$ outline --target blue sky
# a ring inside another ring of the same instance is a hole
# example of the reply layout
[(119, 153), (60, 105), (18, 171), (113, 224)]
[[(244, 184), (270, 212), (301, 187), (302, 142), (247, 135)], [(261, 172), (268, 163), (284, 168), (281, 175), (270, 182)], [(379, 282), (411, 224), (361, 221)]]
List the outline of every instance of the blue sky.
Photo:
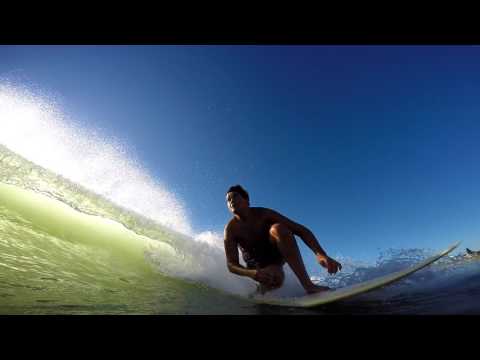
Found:
[[(456, 240), (463, 240), (463, 247), (480, 248), (479, 195), (480, 75), (480, 48), (474, 46), (257, 46), (0, 46), (0, 78), (12, 79), (24, 85), (35, 87), (60, 99), (62, 107), (80, 123), (101, 129), (104, 134), (126, 143), (148, 171), (185, 201), (194, 229), (221, 231), (229, 216), (224, 200), (225, 189), (240, 182), (250, 193), (252, 206), (270, 207), (309, 227), (332, 256), (339, 254), (356, 259), (372, 260), (388, 248), (426, 248), (439, 250)], [(310, 267), (314, 258), (307, 255)]]

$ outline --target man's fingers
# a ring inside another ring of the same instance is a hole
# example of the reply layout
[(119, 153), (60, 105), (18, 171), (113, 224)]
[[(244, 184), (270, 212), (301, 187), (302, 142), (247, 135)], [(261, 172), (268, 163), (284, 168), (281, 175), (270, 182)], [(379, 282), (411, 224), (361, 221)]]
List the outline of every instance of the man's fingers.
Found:
[(336, 263), (332, 263), (331, 266), (331, 273), (334, 274), (338, 271), (338, 268)]
[(338, 271), (342, 269), (342, 267), (340, 263), (332, 259), (329, 261), (320, 261), (320, 264), (326, 268), (329, 274), (334, 274), (338, 272)]

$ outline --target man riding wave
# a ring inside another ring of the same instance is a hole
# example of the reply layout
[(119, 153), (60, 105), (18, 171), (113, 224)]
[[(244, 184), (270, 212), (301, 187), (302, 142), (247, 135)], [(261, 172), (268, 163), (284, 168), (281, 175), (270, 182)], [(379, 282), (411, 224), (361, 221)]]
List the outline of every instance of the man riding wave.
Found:
[[(293, 221), (271, 209), (258, 207), (250, 207), (249, 196), (246, 190), (239, 185), (229, 187), (226, 196), (227, 206), (234, 217), (226, 224), (224, 232), (224, 243), (228, 267), (229, 271), (240, 276), (246, 276), (258, 282), (262, 293), (281, 287), (284, 281), (283, 265), (287, 263), (293, 271), (308, 294), (329, 290), (328, 287), (315, 285), (308, 276), (299, 250), (296, 242), (295, 235), (301, 238), (304, 242), (314, 253), (319, 264), (327, 269), (330, 274), (334, 274), (342, 268), (341, 264), (328, 256), (322, 248), (313, 234), (308, 228)], [(239, 264), (239, 250), (241, 251), (246, 267)]]

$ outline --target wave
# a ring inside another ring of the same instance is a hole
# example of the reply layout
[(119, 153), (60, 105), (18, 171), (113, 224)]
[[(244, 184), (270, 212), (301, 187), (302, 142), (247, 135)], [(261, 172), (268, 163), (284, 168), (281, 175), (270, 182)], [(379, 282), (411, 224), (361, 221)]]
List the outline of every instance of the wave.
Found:
[[(220, 289), (244, 294), (252, 290), (245, 280), (234, 277), (226, 270), (224, 255), (221, 250), (222, 240), (220, 235), (213, 232), (194, 233), (187, 218), (185, 207), (179, 200), (127, 154), (123, 147), (90, 130), (75, 125), (52, 104), (45, 99), (26, 90), (0, 84), (0, 118), (2, 122), (2, 131), (0, 135), (0, 181), (57, 200), (86, 215), (98, 216), (108, 221), (120, 224), (135, 234), (138, 244), (150, 240), (167, 245), (173, 250), (169, 252), (149, 249), (145, 249), (145, 259), (156, 266), (159, 272), (184, 279), (203, 282)], [(41, 211), (49, 212), (45, 207)]]

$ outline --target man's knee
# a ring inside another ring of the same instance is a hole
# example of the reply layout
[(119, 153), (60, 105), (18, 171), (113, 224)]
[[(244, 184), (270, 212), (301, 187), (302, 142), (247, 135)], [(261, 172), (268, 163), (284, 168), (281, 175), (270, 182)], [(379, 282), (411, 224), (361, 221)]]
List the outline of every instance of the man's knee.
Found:
[(270, 237), (276, 240), (284, 240), (284, 239), (288, 240), (292, 238), (293, 238), (293, 234), (288, 227), (280, 223), (274, 223), (270, 228)]

